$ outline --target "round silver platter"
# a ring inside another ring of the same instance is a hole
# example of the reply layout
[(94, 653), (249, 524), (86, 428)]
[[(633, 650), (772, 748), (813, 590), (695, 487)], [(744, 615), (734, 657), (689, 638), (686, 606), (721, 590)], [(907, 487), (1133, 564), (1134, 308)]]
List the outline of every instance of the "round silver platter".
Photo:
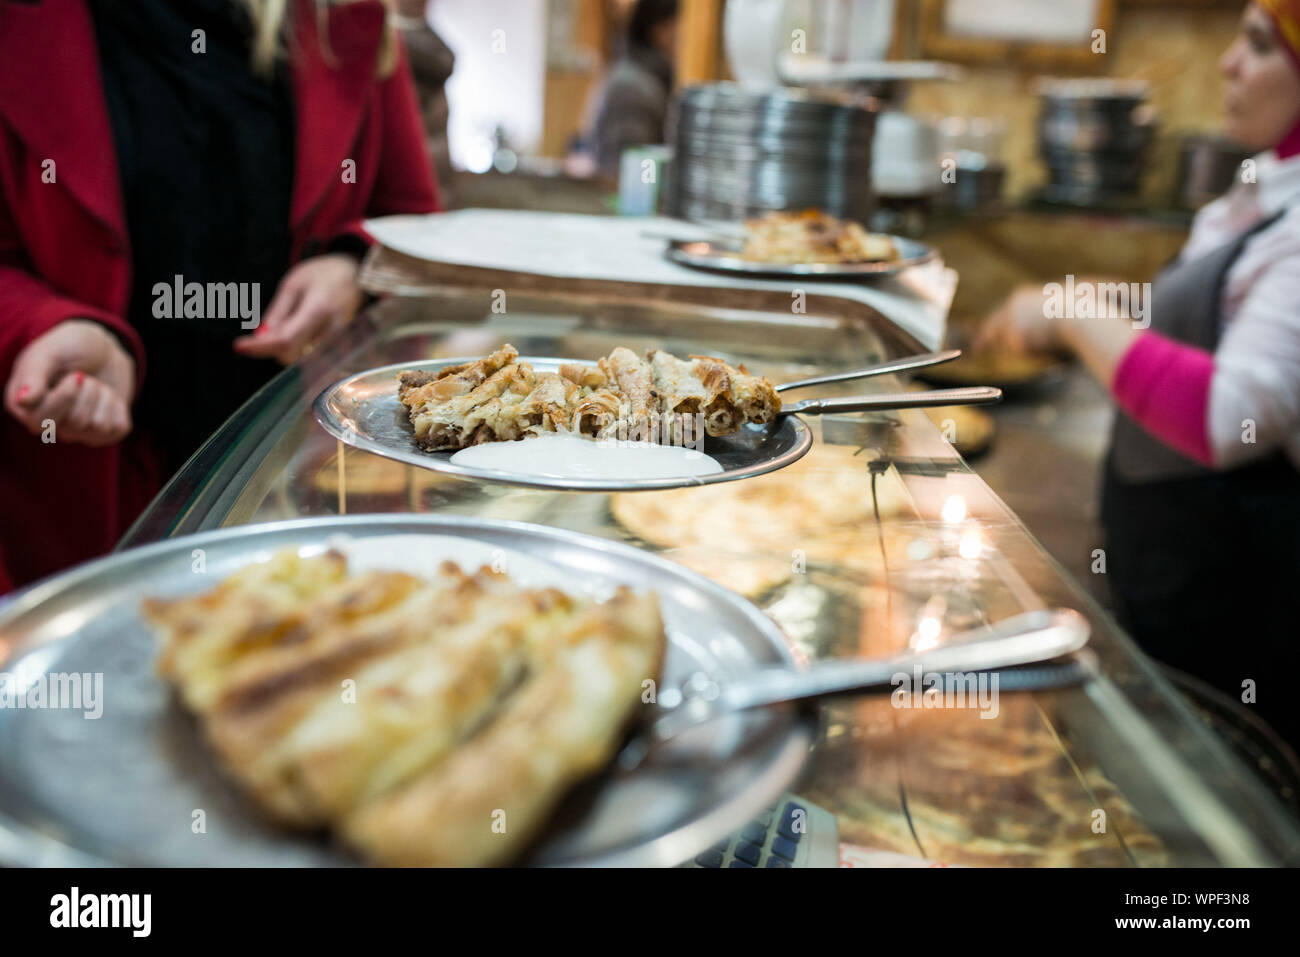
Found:
[[(332, 435), (350, 446), (410, 465), (471, 479), (531, 487), (591, 491), (630, 491), (674, 488), (732, 481), (780, 469), (800, 459), (812, 446), (812, 433), (796, 415), (781, 416), (767, 426), (747, 425), (729, 436), (705, 438), (702, 451), (722, 465), (721, 473), (650, 479), (598, 479), (537, 476), (453, 464), (451, 452), (425, 452), (416, 445), (407, 410), (397, 398), (398, 374), (408, 371), (432, 371), (480, 358), (470, 357), (419, 361), (390, 365), (349, 376), (326, 388), (316, 399), (314, 409), (317, 420)], [(519, 357), (539, 371), (557, 372), (561, 364), (576, 363), (582, 360), (541, 357)]]
[[(0, 708), (0, 864), (23, 866), (114, 864), (153, 866), (326, 866), (358, 863), (349, 853), (318, 835), (300, 835), (272, 826), (221, 773), (196, 724), (154, 672), (155, 640), (138, 614), (142, 599), (203, 591), (243, 566), (289, 546), (311, 553), (334, 547), (381, 554), (397, 568), (434, 544), (458, 547), (466, 564), (485, 551), (504, 556), (506, 570), (527, 584), (528, 569), (548, 569), (578, 590), (598, 597), (621, 583), (656, 592), (670, 640), (660, 687), (675, 686), (697, 670), (725, 679), (759, 666), (796, 665), (781, 630), (751, 603), (682, 567), (628, 546), (579, 533), (523, 523), (434, 516), (348, 516), (238, 527), (169, 540), (107, 557), (38, 583), (0, 602), (0, 669), (10, 675), (102, 673), (102, 716), (87, 719), (80, 710)], [(816, 725), (810, 711), (783, 707), (717, 720), (663, 746), (632, 771), (615, 766), (570, 794), (523, 862), (540, 865), (669, 866), (689, 859), (756, 815), (792, 785), (807, 760)], [(206, 569), (195, 572), (200, 554)]]
[(929, 262), (937, 256), (937, 250), (928, 244), (902, 237), (890, 236), (901, 256), (891, 261), (848, 263), (768, 263), (741, 258), (739, 245), (734, 243), (702, 240), (671, 240), (664, 255), (670, 260), (688, 266), (713, 271), (773, 277), (813, 277), (831, 279), (846, 279), (894, 275), (908, 268)]

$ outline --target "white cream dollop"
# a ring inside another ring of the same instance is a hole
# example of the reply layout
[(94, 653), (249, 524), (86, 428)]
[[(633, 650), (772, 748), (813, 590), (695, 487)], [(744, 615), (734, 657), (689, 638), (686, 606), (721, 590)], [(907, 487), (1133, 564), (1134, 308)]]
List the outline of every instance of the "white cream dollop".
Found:
[(457, 466), (532, 477), (599, 480), (667, 479), (720, 473), (724, 470), (717, 461), (695, 449), (644, 442), (620, 441), (600, 441), (569, 435), (548, 433), (516, 441), (484, 443), (458, 451), (449, 460)]

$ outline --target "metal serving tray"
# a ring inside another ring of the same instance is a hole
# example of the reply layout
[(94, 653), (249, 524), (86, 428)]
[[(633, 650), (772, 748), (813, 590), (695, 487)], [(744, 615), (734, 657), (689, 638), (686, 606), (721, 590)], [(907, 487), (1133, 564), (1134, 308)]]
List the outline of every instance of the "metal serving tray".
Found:
[(890, 236), (900, 254), (898, 260), (852, 263), (768, 263), (744, 259), (739, 255), (739, 246), (730, 242), (702, 240), (670, 240), (665, 254), (667, 258), (680, 264), (711, 271), (746, 274), (756, 276), (840, 279), (891, 276), (911, 267), (929, 262), (937, 256), (937, 250), (928, 244), (904, 237)]
[[(164, 541), (90, 563), (31, 586), (0, 603), (0, 667), (9, 679), (64, 673), (102, 673), (102, 717), (86, 718), (81, 710), (0, 708), (0, 864), (19, 865), (298, 866), (355, 864), (355, 858), (323, 838), (276, 829), (221, 773), (195, 722), (153, 673), (154, 639), (137, 613), (143, 598), (201, 591), (248, 563), (290, 546), (313, 552), (339, 546), (356, 566), (424, 569), (449, 556), (465, 565), (496, 559), (523, 584), (552, 584), (600, 598), (620, 583), (657, 592), (670, 644), (661, 680), (665, 688), (700, 670), (724, 678), (763, 665), (797, 665), (780, 628), (752, 604), (684, 568), (632, 547), (568, 531), (521, 523), (440, 516), (353, 516), (299, 520), (234, 528)], [(526, 859), (539, 865), (666, 866), (684, 861), (733, 831), (787, 789), (805, 766), (816, 723), (808, 710), (775, 708), (706, 725), (658, 750), (632, 772), (615, 767), (572, 793)], [(194, 832), (202, 810), (203, 832)]]
[[(409, 371), (434, 371), (480, 358), (479, 356), (400, 363), (373, 369), (344, 378), (322, 391), (313, 404), (316, 418), (325, 430), (346, 444), (400, 462), (469, 479), (538, 488), (590, 491), (631, 491), (674, 488), (732, 481), (773, 471), (799, 460), (812, 446), (812, 432), (796, 415), (783, 415), (767, 426), (747, 425), (731, 436), (704, 438), (703, 451), (721, 464), (723, 471), (714, 474), (634, 480), (527, 477), (514, 473), (452, 464), (452, 452), (425, 452), (416, 445), (406, 409), (397, 398), (397, 375)], [(539, 371), (557, 372), (561, 364), (590, 362), (554, 357), (519, 357)]]

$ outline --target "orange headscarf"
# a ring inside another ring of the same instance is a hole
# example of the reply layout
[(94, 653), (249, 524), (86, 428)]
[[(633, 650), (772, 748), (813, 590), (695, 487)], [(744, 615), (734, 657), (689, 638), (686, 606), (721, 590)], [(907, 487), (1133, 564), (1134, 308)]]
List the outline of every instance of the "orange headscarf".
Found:
[(1255, 2), (1271, 16), (1277, 27), (1281, 38), (1294, 58), (1300, 61), (1300, 0), (1255, 0)]
[[(1272, 17), (1280, 37), (1296, 69), (1300, 71), (1300, 0), (1253, 0)], [(1300, 154), (1300, 119), (1293, 128), (1274, 149), (1280, 158), (1287, 159)]]

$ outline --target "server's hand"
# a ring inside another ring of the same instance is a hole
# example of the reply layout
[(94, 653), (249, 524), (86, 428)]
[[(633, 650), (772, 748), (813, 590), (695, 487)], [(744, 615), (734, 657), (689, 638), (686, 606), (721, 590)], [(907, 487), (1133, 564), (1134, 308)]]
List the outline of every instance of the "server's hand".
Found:
[(115, 337), (101, 325), (89, 320), (72, 319), (62, 322), (27, 345), (17, 356), (4, 391), (4, 408), (34, 435), (45, 435), (53, 422), (53, 440), (100, 446), (119, 442), (132, 428), (130, 410), (135, 378), (135, 362)]
[(1018, 288), (984, 320), (972, 344), (972, 351), (1008, 354), (1041, 353), (1061, 350), (1063, 344), (1061, 336), (1063, 320), (1059, 318), (1048, 318), (1045, 298), (1042, 286), (1026, 285)]
[(321, 340), (347, 323), (355, 313), (363, 297), (358, 281), (359, 264), (355, 256), (339, 253), (331, 253), (302, 260), (287, 273), (255, 331), (234, 341), (234, 348), (241, 354), (253, 357), (271, 357), (287, 365), (298, 360)]

